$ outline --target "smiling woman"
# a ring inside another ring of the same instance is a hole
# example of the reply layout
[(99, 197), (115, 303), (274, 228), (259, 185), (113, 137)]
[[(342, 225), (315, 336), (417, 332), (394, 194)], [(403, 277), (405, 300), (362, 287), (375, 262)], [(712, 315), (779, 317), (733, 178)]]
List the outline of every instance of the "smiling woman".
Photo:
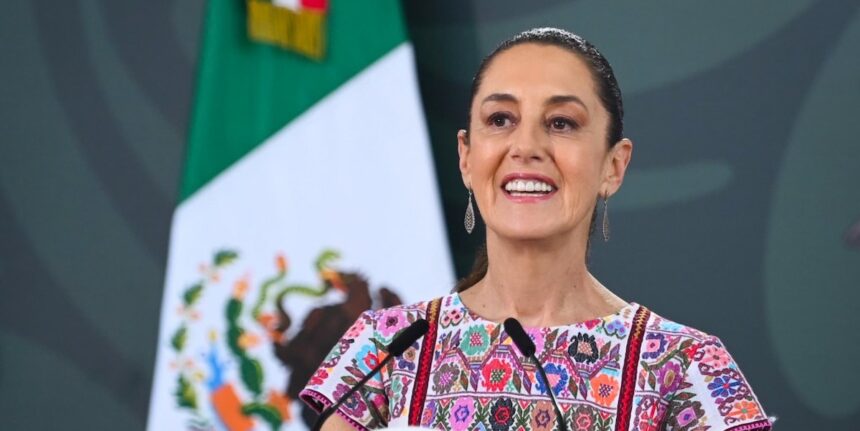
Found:
[[(609, 63), (592, 45), (580, 37), (560, 29), (534, 29), (507, 40), (484, 59), (474, 79), (468, 126), (457, 134), (462, 180), (470, 192), (466, 228), (474, 199), (486, 224), (487, 250), (478, 257), (473, 273), (457, 284), (452, 294), (412, 305), (365, 313), (331, 352), (300, 396), (318, 411), (331, 406), (369, 371), (364, 358), (370, 355), (381, 360), (388, 355), (387, 346), (399, 332), (420, 318), (430, 321), (430, 332), (345, 401), (322, 429), (362, 429), (411, 425), (458, 430), (559, 429), (596, 430), (767, 430), (772, 426), (739, 368), (718, 338), (661, 317), (643, 306), (617, 297), (588, 271), (586, 264), (589, 238), (594, 229), (598, 203), (603, 199), (603, 234), (607, 239), (606, 201), (621, 187), (634, 144), (623, 136), (623, 106), (620, 90)], [(510, 336), (500, 323), (511, 317), (523, 323), (528, 340)], [(396, 327), (386, 324), (395, 313), (398, 317)]]
[[(549, 145), (544, 153), (556, 162), (555, 177), (563, 177), (570, 184), (560, 204), (570, 204), (574, 198), (591, 217), (586, 226), (580, 218), (569, 220), (587, 229), (577, 234), (584, 239), (583, 262), (588, 253), (588, 243), (596, 221), (596, 203), (598, 195), (606, 201), (619, 188), (632, 153), (632, 141), (623, 138), (623, 105), (620, 89), (610, 65), (594, 46), (578, 36), (549, 29), (539, 29), (523, 33), (503, 43), (481, 63), (472, 85), (472, 104), (469, 115), (468, 129), (458, 133), (461, 165), (467, 189), (472, 189), (469, 161), (472, 148), (469, 140), (478, 140), (476, 151), (485, 151), (485, 142), (513, 141), (511, 159), (522, 159), (523, 145)], [(553, 194), (558, 188), (550, 175), (533, 172), (512, 172), (502, 179), (506, 197), (515, 202), (530, 202), (510, 192), (514, 189), (519, 192), (520, 182), (509, 180), (535, 178), (551, 186)], [(463, 291), (485, 278), (488, 264), (486, 250), (481, 250), (472, 273), (457, 284), (456, 291)], [(593, 184), (598, 175), (593, 171), (586, 174), (585, 169), (610, 169), (603, 184)], [(489, 222), (491, 209), (479, 203), (485, 222)], [(608, 240), (609, 230), (607, 215), (604, 211), (603, 235)], [(488, 80), (503, 90), (496, 92), (481, 83)], [(559, 220), (559, 213), (555, 213), (548, 220)], [(480, 117), (473, 122), (473, 110)], [(589, 193), (595, 198), (582, 200)], [(541, 217), (535, 211), (529, 211), (535, 217)], [(503, 146), (495, 144), (495, 148), (505, 150)], [(536, 163), (524, 163), (532, 168)], [(582, 244), (581, 239), (570, 244)], [(489, 228), (488, 235), (497, 231)], [(537, 71), (534, 64), (542, 65)]]

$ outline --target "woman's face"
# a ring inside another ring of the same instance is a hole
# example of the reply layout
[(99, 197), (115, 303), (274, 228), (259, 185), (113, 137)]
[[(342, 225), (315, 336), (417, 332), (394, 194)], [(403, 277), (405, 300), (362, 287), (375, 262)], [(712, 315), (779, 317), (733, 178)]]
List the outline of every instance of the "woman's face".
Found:
[(614, 193), (620, 185), (632, 150), (632, 143), (625, 139), (610, 149), (607, 141), (608, 113), (601, 104), (589, 69), (577, 55), (559, 47), (526, 43), (515, 46), (497, 55), (486, 70), (471, 107), (472, 118), (468, 138), (463, 130), (458, 135), (461, 173), (466, 186), (472, 188), (482, 217), (489, 230), (502, 237), (525, 240), (586, 236), (593, 207), (599, 195)]

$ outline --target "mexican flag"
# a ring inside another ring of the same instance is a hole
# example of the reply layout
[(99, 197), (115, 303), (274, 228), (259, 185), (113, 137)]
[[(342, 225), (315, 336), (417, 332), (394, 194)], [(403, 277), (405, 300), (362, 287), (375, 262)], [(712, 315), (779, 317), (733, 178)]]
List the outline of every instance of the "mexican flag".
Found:
[(173, 220), (148, 424), (148, 430), (304, 430), (310, 417), (296, 395), (337, 339), (363, 310), (426, 299), (448, 293), (454, 279), (411, 49), (398, 1), (252, 0), (210, 0), (207, 7), (181, 198)]

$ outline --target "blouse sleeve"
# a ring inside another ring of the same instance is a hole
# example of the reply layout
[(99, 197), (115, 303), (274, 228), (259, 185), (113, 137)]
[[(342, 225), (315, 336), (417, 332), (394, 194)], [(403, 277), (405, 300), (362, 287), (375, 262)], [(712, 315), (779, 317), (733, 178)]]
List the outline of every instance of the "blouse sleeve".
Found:
[[(353, 324), (328, 354), (299, 395), (303, 401), (318, 412), (331, 406), (380, 362), (380, 347), (374, 336), (376, 317), (374, 311), (366, 311)], [(388, 413), (388, 400), (383, 388), (382, 374), (378, 374), (341, 405), (337, 411), (339, 415), (356, 428), (362, 430), (378, 428), (387, 423)]]
[(734, 360), (717, 337), (709, 336), (702, 341), (691, 346), (686, 352), (689, 362), (685, 375), (671, 401), (665, 430), (681, 431), (707, 429), (716, 431), (721, 430), (743, 431), (758, 430), (771, 430), (772, 425), (765, 414), (760, 403)]

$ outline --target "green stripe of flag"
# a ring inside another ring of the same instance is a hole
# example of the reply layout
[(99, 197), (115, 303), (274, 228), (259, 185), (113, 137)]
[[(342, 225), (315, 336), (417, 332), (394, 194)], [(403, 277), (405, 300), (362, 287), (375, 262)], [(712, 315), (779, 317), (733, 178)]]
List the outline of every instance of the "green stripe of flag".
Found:
[(351, 0), (330, 1), (325, 32), (327, 41), (326, 53), (320, 62), (282, 49), (250, 40), (247, 35), (245, 2), (234, 0), (210, 0), (207, 7), (193, 113), (190, 123), (189, 141), (181, 189), (181, 200), (186, 199), (210, 180), (335, 89), (408, 38), (398, 0), (355, 1)]

